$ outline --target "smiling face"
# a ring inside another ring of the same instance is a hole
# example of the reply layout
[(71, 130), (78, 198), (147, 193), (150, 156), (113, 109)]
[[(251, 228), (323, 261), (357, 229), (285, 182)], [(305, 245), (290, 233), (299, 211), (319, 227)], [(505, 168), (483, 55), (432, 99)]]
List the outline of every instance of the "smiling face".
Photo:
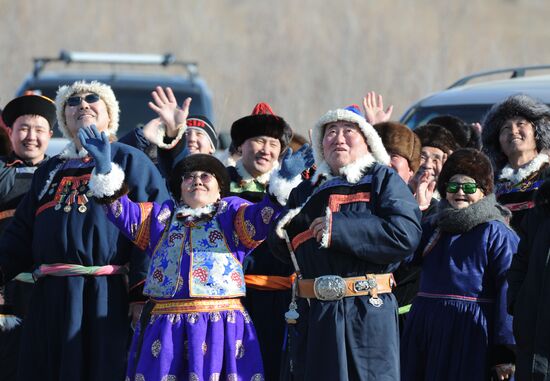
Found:
[(421, 149), (420, 161), (420, 165), (419, 172), (424, 173), (428, 173), (429, 176), (428, 181), (436, 181), (447, 158), (447, 154), (439, 148), (428, 146), (423, 146)]
[(65, 106), (64, 113), (66, 125), (74, 141), (79, 145), (78, 132), (82, 127), (95, 124), (99, 131), (104, 131), (107, 133), (110, 121), (107, 107), (104, 101), (100, 98), (96, 101), (90, 103), (84, 99), (86, 96), (93, 93), (87, 92), (74, 94), (70, 97), (80, 97), (82, 101), (72, 107), (67, 101)]
[(199, 171), (192, 171), (194, 172), (187, 173), (182, 176), (181, 189), (181, 201), (192, 208), (200, 208), (214, 203), (221, 197), (219, 184), (215, 176), (211, 173)]
[(414, 174), (414, 171), (410, 168), (408, 160), (404, 157), (400, 155), (392, 153), (390, 156), (390, 166), (395, 169), (399, 176), (407, 183), (410, 181)]
[(214, 149), (206, 132), (201, 129), (197, 128), (188, 127), (185, 132), (185, 137), (186, 145), (192, 155), (193, 154), (198, 153), (213, 154)]
[(329, 123), (325, 127), (324, 134), (322, 143), (323, 147), (323, 154), (327, 163), (334, 174), (338, 174), (340, 169), (366, 155), (369, 154), (369, 148), (363, 135), (357, 124), (345, 121), (338, 121)]
[(499, 142), (503, 153), (509, 158), (516, 156), (519, 154), (528, 154), (534, 158), (537, 154), (537, 150), (535, 136), (535, 129), (532, 123), (522, 117), (515, 117), (507, 120), (500, 129), (499, 136)]
[(257, 136), (248, 139), (239, 147), (242, 163), (245, 169), (254, 177), (258, 177), (271, 171), (281, 152), (281, 143), (278, 139), (266, 136)]
[(13, 150), (18, 157), (22, 159), (36, 164), (43, 160), (52, 134), (49, 123), (44, 117), (37, 115), (22, 115), (17, 118), (9, 130), (9, 135)]
[(446, 195), (446, 199), (452, 207), (456, 209), (460, 209), (465, 208), (476, 202), (480, 200), (485, 196), (480, 187), (478, 185), (475, 192), (470, 194), (465, 193), (463, 189), (464, 188), (463, 184), (475, 184), (476, 182), (474, 179), (468, 176), (460, 174), (456, 174), (450, 178), (447, 184), (452, 183), (456, 183), (460, 184), (456, 193), (452, 193), (447, 190)]

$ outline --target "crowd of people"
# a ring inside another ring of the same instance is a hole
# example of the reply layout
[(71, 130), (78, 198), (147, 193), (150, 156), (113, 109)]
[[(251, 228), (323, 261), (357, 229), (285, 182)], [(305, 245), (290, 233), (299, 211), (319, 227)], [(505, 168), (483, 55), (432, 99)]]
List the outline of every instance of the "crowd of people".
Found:
[[(515, 95), (493, 106), (480, 122), (472, 125), (449, 115), (434, 117), (414, 130), (391, 119), (393, 106), (385, 108), (382, 96), (369, 91), (361, 104), (333, 109), (320, 116), (305, 140), (265, 102), (231, 124), (231, 147), (220, 151), (217, 129), (207, 117), (188, 114), (192, 99), (177, 100), (170, 88), (156, 87), (148, 106), (159, 116), (123, 137), (117, 137), (120, 110), (114, 91), (103, 83), (79, 81), (59, 88), (55, 101), (39, 95), (25, 95), (11, 100), (2, 111), (0, 174), (0, 380), (207, 380), (362, 380), (550, 380), (550, 308), (545, 304), (550, 294), (549, 276), (550, 224), (550, 107), (525, 95)], [(55, 124), (70, 142), (60, 154), (49, 158), (45, 153)]]

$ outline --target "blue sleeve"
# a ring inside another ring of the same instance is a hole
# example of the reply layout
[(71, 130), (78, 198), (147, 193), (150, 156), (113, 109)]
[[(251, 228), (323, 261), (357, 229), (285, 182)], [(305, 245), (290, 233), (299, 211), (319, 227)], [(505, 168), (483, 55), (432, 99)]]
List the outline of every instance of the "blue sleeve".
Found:
[(119, 143), (123, 143), (127, 145), (131, 146), (145, 153), (148, 148), (149, 148), (151, 144), (145, 137), (143, 133), (143, 127), (139, 127), (132, 130), (118, 140)]
[(501, 223), (495, 223), (491, 234), (488, 240), (488, 265), (494, 282), (495, 292), (495, 309), (494, 314), (495, 318), (494, 331), (494, 344), (514, 344), (514, 339), (512, 331), (512, 316), (507, 313), (506, 300), (508, 285), (506, 278), (507, 272), (511, 264), (513, 254), (516, 252), (519, 240), (518, 236), (510, 229)]
[(350, 253), (366, 261), (378, 264), (389, 264), (398, 262), (410, 255), (416, 250), (422, 233), (420, 222), (421, 214), (417, 204), (411, 192), (395, 172), (385, 169), (376, 171), (373, 175), (371, 197), (371, 208), (363, 211), (352, 211), (346, 210), (332, 213), (330, 230), (330, 240), (329, 247), (344, 252)]

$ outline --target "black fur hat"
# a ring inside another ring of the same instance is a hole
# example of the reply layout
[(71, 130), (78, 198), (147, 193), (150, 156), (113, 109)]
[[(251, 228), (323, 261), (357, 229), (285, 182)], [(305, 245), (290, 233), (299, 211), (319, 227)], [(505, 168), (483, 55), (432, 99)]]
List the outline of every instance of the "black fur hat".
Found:
[(198, 153), (191, 155), (178, 162), (170, 173), (169, 184), (169, 188), (175, 199), (179, 201), (181, 198), (181, 188), (182, 176), (186, 173), (197, 171), (207, 172), (215, 176), (220, 188), (220, 195), (223, 199), (229, 192), (230, 179), (227, 171), (225, 167), (218, 159), (211, 155)]
[(443, 166), (437, 181), (437, 190), (443, 197), (446, 193), (446, 186), (448, 182), (454, 175), (461, 174), (473, 178), (482, 190), (485, 195), (493, 193), (494, 187), (494, 177), (492, 165), (488, 157), (478, 150), (470, 148), (464, 148), (456, 151), (451, 155), (447, 159)]
[(266, 102), (261, 102), (254, 107), (252, 114), (239, 119), (233, 123), (230, 132), (233, 144), (237, 148), (241, 146), (247, 139), (258, 136), (268, 136), (279, 140), (281, 144), (281, 153), (287, 147), (292, 137), (292, 130), (286, 121), (281, 117), (274, 114), (270, 106)]
[(457, 144), (462, 148), (470, 148), (481, 149), (481, 136), (477, 130), (459, 118), (451, 115), (441, 115), (443, 116), (438, 116), (429, 120), (427, 124), (435, 124), (444, 127), (452, 133)]
[(448, 154), (458, 149), (459, 146), (455, 140), (453, 134), (443, 127), (439, 125), (429, 124), (421, 126), (414, 130), (420, 139), (421, 145), (422, 147), (426, 146), (435, 147)]
[(499, 139), (500, 130), (506, 121), (515, 117), (522, 117), (528, 120), (535, 128), (535, 138), (538, 152), (544, 149), (550, 148), (550, 109), (547, 105), (524, 94), (518, 94), (510, 97), (500, 103), (493, 105), (484, 118), (482, 124), (482, 139), (484, 151), (493, 162), (495, 170), (499, 172), (506, 164), (509, 161), (502, 151), (500, 146)]

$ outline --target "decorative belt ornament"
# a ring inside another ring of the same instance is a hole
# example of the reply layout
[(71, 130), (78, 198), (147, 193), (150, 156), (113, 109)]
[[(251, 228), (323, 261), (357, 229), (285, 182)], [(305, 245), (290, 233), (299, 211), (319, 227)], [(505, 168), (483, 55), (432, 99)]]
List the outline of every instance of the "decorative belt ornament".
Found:
[(314, 279), (314, 293), (317, 299), (324, 301), (334, 301), (343, 299), (346, 294), (346, 282), (342, 277), (334, 275), (328, 275), (324, 276), (318, 277)]

